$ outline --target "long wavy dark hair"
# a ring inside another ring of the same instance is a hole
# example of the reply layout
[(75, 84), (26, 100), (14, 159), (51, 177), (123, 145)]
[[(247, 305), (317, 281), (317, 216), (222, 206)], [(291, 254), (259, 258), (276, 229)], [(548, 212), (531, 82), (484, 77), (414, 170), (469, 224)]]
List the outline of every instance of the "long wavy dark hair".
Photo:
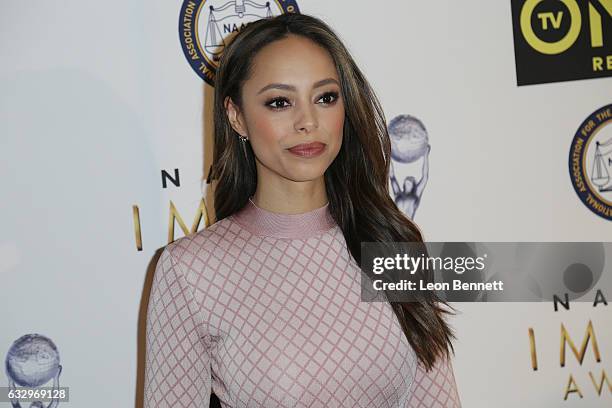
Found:
[[(251, 22), (239, 32), (224, 49), (216, 74), (214, 90), (214, 143), (213, 161), (208, 181), (215, 180), (214, 191), (215, 214), (218, 221), (242, 209), (256, 190), (257, 176), (254, 154), (249, 142), (241, 142), (230, 124), (224, 105), (227, 96), (242, 110), (241, 88), (249, 77), (253, 59), (257, 52), (270, 43), (285, 38), (290, 34), (302, 36), (325, 48), (331, 55), (338, 73), (345, 106), (345, 117), (342, 144), (338, 155), (326, 171), (324, 177), (330, 212), (343, 233), (348, 248), (357, 265), (361, 265), (361, 242), (422, 242), (423, 238), (419, 228), (399, 210), (390, 195), (388, 188), (391, 147), (384, 114), (379, 101), (366, 79), (339, 38), (327, 24), (315, 17), (302, 14), (284, 14)], [(414, 302), (390, 302), (403, 331), (423, 366), (429, 371), (439, 357), (449, 357), (449, 349), (454, 351), (451, 341), (455, 335), (444, 319), (444, 314), (451, 314), (450, 306), (441, 300), (431, 291), (426, 291)]]

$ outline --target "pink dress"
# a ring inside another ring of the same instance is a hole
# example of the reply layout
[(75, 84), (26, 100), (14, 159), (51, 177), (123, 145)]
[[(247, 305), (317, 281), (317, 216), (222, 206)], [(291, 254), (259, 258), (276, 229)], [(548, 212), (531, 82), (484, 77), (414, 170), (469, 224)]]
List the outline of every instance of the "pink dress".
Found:
[(144, 408), (208, 407), (212, 391), (219, 397), (222, 407), (454, 407), (461, 407), (451, 364), (443, 361), (432, 371), (424, 373), (388, 302), (361, 302), (361, 271), (350, 255), (341, 231), (329, 213), (328, 205), (302, 214), (279, 214), (262, 209), (250, 202), (240, 211), (198, 232), (174, 241), (165, 248), (156, 268), (148, 309), (146, 337), (146, 356)]

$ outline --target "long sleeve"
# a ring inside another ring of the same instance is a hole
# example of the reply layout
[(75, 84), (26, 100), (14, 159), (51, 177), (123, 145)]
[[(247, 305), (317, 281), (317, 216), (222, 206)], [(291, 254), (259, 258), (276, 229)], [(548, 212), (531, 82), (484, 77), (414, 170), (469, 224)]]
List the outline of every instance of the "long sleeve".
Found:
[(209, 407), (211, 391), (211, 381), (210, 350), (199, 331), (203, 327), (199, 320), (192, 290), (179, 266), (167, 246), (163, 251), (155, 270), (147, 313), (144, 408), (187, 407)]
[(440, 358), (429, 372), (426, 372), (422, 365), (418, 363), (415, 378), (411, 387), (411, 396), (408, 402), (407, 408), (461, 408), (461, 405), (451, 362), (444, 358)]

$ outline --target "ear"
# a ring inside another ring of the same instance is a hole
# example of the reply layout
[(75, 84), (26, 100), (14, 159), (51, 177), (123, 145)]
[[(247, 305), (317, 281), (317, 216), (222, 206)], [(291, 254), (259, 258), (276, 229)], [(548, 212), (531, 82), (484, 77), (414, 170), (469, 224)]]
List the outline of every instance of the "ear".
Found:
[(247, 133), (245, 124), (243, 116), (240, 111), (239, 107), (233, 102), (229, 96), (225, 98), (224, 103), (225, 108), (228, 119), (232, 127), (238, 134), (242, 136), (247, 137)]

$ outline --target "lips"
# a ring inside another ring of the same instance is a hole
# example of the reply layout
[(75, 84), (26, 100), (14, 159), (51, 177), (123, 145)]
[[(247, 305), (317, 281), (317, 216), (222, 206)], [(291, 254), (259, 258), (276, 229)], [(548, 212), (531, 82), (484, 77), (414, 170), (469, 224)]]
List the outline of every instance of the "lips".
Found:
[(311, 157), (319, 155), (324, 149), (326, 145), (320, 142), (314, 142), (310, 143), (299, 144), (287, 150), (293, 154), (304, 157)]

